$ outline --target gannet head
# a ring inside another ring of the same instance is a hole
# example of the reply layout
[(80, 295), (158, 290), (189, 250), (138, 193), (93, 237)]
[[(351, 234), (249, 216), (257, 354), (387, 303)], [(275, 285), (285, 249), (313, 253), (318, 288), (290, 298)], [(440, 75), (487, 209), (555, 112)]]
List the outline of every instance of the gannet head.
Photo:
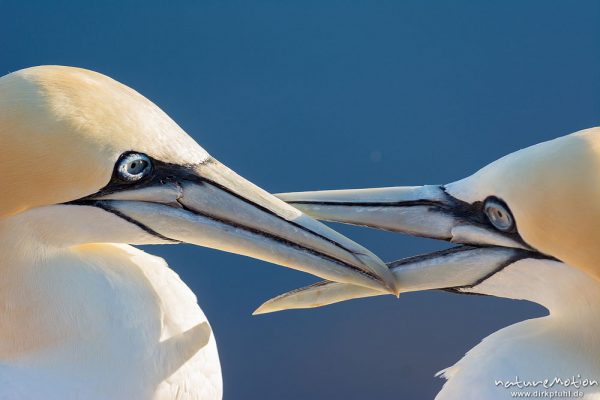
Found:
[[(469, 177), (446, 185), (288, 193), (278, 197), (318, 219), (361, 225), (419, 236), (444, 240), (464, 245), (453, 249), (410, 258), (391, 264), (400, 292), (439, 288), (460, 291), (477, 291), (476, 287), (508, 266), (518, 262), (522, 265), (534, 265), (542, 260), (553, 263), (559, 261), (582, 270), (596, 278), (600, 277), (600, 202), (600, 128), (592, 128), (521, 150), (493, 162)], [(286, 295), (266, 304), (259, 312), (318, 305), (369, 295), (369, 291), (334, 284), (325, 291), (322, 283), (307, 290), (296, 291), (293, 298)]]
[[(596, 245), (600, 235), (600, 149), (600, 127), (595, 127), (533, 146), (508, 155), (486, 166), (470, 177), (445, 186), (446, 192), (451, 196), (464, 202), (483, 206), (484, 222), (497, 231), (509, 235), (530, 249), (553, 257), (570, 265), (584, 270), (595, 277), (600, 277), (600, 248)], [(490, 239), (490, 245), (499, 244)], [(511, 228), (503, 228), (508, 223)]]
[(0, 183), (3, 193), (0, 199), (0, 221), (29, 213), (40, 219), (35, 233), (52, 246), (74, 246), (82, 244), (104, 242), (140, 244), (188, 242), (262, 259), (327, 278), (385, 290), (393, 290), (393, 278), (384, 263), (367, 250), (281, 201), (242, 178), (214, 159), (153, 103), (135, 91), (101, 74), (86, 70), (59, 66), (44, 66), (22, 70), (0, 78)]

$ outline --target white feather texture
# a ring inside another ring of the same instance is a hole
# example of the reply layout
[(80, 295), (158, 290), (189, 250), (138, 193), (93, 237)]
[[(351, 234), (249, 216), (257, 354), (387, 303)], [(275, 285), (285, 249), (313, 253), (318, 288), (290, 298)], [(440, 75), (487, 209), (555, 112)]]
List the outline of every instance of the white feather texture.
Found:
[[(85, 227), (74, 213), (78, 207), (59, 206), (40, 208), (0, 220), (0, 254), (0, 268), (3, 278), (0, 284), (0, 356), (0, 399), (142, 399), (165, 400), (220, 399), (222, 395), (221, 373), (216, 344), (207, 320), (196, 301), (196, 297), (163, 260), (127, 245), (115, 244), (101, 244), (60, 247), (41, 240), (50, 232), (69, 232), (69, 226)], [(128, 225), (118, 218), (99, 210), (97, 224), (87, 224), (89, 231), (102, 224), (107, 235)], [(132, 225), (140, 236), (147, 233)], [(37, 230), (40, 220), (44, 222), (43, 229)]]
[[(448, 380), (435, 400), (477, 400), (482, 399), (495, 400), (515, 398), (512, 392), (548, 392), (561, 391), (582, 392), (583, 396), (562, 396), (568, 398), (581, 398), (592, 400), (600, 398), (600, 314), (597, 306), (600, 302), (600, 283), (582, 271), (560, 262), (544, 260), (525, 259), (512, 264), (474, 288), (466, 291), (516, 299), (529, 300), (544, 306), (550, 311), (548, 316), (524, 321), (500, 330), (487, 337), (470, 351), (456, 364), (439, 373)], [(549, 388), (544, 388), (542, 383), (535, 388), (520, 389), (516, 385), (509, 388), (496, 385), (497, 381), (516, 382), (517, 377), (522, 381), (538, 382), (547, 379), (551, 381), (557, 378), (564, 380), (579, 376), (582, 383), (584, 379), (596, 380), (598, 384), (577, 388), (572, 384), (566, 385), (556, 384)]]
[[(393, 277), (383, 261), (363, 247), (314, 220), (233, 172), (213, 158), (153, 103), (135, 91), (99, 73), (70, 67), (42, 66), (18, 71), (0, 78), (0, 240), (0, 399), (147, 399), (214, 400), (222, 397), (220, 364), (212, 332), (192, 293), (163, 261), (124, 244), (192, 243), (261, 259), (330, 279), (395, 292)], [(141, 167), (139, 171), (125, 176), (123, 172)]]
[[(438, 288), (532, 301), (548, 308), (548, 316), (518, 323), (492, 334), (471, 350), (457, 364), (439, 373), (447, 380), (437, 400), (491, 400), (517, 398), (600, 398), (600, 267), (600, 201), (600, 128), (595, 127), (520, 150), (491, 163), (467, 178), (445, 185), (285, 193), (278, 196), (308, 214), (324, 220), (355, 224), (458, 243), (465, 246), (403, 259), (390, 264), (401, 292)], [(355, 298), (382, 295), (382, 292), (330, 282), (320, 282), (286, 293), (264, 303), (255, 313), (264, 313), (293, 308), (316, 307)]]

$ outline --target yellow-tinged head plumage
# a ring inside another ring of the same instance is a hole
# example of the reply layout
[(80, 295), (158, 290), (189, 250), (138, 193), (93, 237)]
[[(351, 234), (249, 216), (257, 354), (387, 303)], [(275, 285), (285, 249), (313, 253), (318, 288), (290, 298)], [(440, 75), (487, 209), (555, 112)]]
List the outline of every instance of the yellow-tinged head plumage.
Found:
[(22, 70), (0, 78), (0, 184), (3, 191), (0, 197), (0, 230), (8, 231), (26, 220), (31, 225), (28, 237), (43, 247), (68, 247), (87, 243), (114, 242), (137, 244), (187, 242), (250, 256), (309, 272), (331, 279), (352, 282), (370, 287), (394, 290), (392, 276), (385, 264), (369, 251), (305, 215), (242, 178), (215, 160), (158, 107), (137, 92), (101, 74), (82, 69), (58, 66), (41, 66)]
[[(395, 271), (398, 287), (407, 291), (428, 288), (443, 288), (455, 290), (473, 290), (503, 269), (524, 259), (561, 261), (600, 279), (600, 134), (600, 128), (596, 127), (578, 132), (515, 152), (491, 163), (467, 178), (445, 185), (436, 185), (285, 193), (277, 196), (317, 219), (355, 224), (420, 236), (450, 241), (464, 246), (447, 251), (402, 260)], [(265, 308), (284, 308), (296, 301), (293, 306), (298, 307), (315, 298), (314, 293), (329, 293), (335, 301), (354, 296), (362, 296), (364, 292), (351, 292), (334, 285), (327, 292), (321, 283), (313, 287), (280, 297)], [(448, 265), (461, 265), (457, 273)]]
[(541, 252), (551, 255), (573, 266), (579, 267), (600, 277), (600, 187), (600, 128), (596, 127), (532, 146), (508, 155), (488, 165), (470, 177), (446, 186), (451, 195), (468, 202), (481, 201), (492, 195), (504, 200), (514, 215), (519, 234), (530, 245)]
[(59, 66), (42, 66), (21, 70), (0, 78), (0, 184), (3, 188), (3, 195), (0, 199), (0, 216), (13, 214), (39, 205), (54, 204), (72, 200), (97, 191), (109, 181), (114, 163), (123, 152), (130, 150), (141, 151), (167, 162), (182, 164), (198, 164), (209, 155), (156, 105), (132, 89), (102, 74), (78, 68)]

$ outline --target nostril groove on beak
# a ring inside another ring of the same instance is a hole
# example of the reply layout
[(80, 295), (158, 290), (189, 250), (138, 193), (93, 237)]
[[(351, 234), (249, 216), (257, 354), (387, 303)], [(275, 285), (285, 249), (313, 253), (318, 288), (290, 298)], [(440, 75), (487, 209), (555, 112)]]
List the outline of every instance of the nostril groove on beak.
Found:
[(442, 207), (446, 206), (441, 202), (433, 200), (425, 200), (390, 201), (375, 202), (363, 201), (365, 202), (336, 201), (304, 201), (300, 200), (296, 201), (287, 201), (288, 204), (309, 205), (336, 206), (361, 207), (379, 207), (377, 208), (393, 207), (428, 206)]
[(329, 260), (329, 261), (353, 270), (378, 282), (382, 280), (376, 275), (368, 271), (363, 270), (353, 265), (309, 247), (299, 244), (273, 234), (240, 224), (230, 220), (216, 217), (188, 207), (177, 198), (177, 201), (183, 209), (189, 212), (239, 229), (274, 240), (293, 248), (304, 251), (322, 258)]
[(363, 263), (357, 256), (365, 256), (366, 254), (357, 251), (346, 247), (332, 239), (312, 230), (311, 229), (293, 221), (285, 218), (269, 209), (242, 196), (228, 188), (214, 181), (203, 178), (201, 178), (203, 183), (209, 184), (237, 198), (242, 201), (255, 207), (271, 215), (292, 225), (301, 230), (318, 237), (334, 245), (335, 246), (344, 250), (355, 256), (358, 262)]

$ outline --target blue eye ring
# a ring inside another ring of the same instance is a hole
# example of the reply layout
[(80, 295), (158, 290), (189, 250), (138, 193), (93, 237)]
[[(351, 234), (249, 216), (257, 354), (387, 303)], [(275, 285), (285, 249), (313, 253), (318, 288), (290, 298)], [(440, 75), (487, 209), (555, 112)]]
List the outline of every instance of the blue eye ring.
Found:
[(495, 198), (490, 198), (485, 201), (484, 208), (484, 212), (489, 222), (498, 230), (504, 232), (512, 232), (515, 228), (515, 220), (507, 206), (501, 201)]
[(151, 173), (153, 168), (151, 159), (143, 153), (129, 153), (120, 159), (117, 165), (117, 172), (120, 178), (125, 181), (130, 182), (138, 181)]

